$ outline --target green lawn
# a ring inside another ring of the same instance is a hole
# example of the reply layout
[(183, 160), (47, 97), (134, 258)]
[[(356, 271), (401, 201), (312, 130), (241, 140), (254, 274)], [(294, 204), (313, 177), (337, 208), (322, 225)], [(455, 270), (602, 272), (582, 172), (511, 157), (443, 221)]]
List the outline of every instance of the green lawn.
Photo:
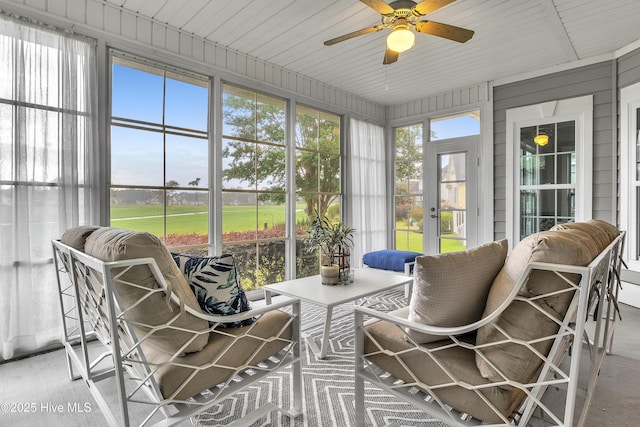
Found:
[[(412, 227), (409, 232), (406, 231), (406, 224), (403, 222), (395, 224), (397, 228), (404, 228), (405, 230), (400, 231), (396, 231), (396, 248), (399, 250), (404, 250), (424, 253), (423, 246), (423, 234), (419, 231), (417, 227)], [(441, 241), (441, 253), (446, 253), (466, 250), (465, 242), (460, 240), (456, 240), (447, 237), (454, 237), (454, 234), (443, 234)]]
[[(125, 205), (125, 206), (111, 206), (111, 226), (140, 231), (146, 231), (159, 236), (163, 236), (163, 205)], [(207, 234), (208, 226), (207, 205), (172, 205), (167, 207), (167, 234)], [(255, 229), (256, 225), (256, 206), (224, 206), (222, 211), (223, 221), (223, 233), (234, 231), (245, 231)], [(284, 224), (285, 213), (284, 206), (259, 206), (257, 217), (258, 228), (262, 228), (266, 222), (268, 227)], [(301, 221), (304, 217), (303, 205), (299, 205), (297, 211), (297, 219)]]
[[(146, 231), (158, 236), (164, 236), (163, 211), (163, 205), (116, 205), (111, 207), (111, 226), (140, 231)], [(208, 214), (206, 205), (172, 205), (167, 207), (167, 234), (194, 234), (206, 235), (208, 228)], [(223, 233), (234, 231), (241, 232), (256, 229), (256, 206), (224, 206), (222, 214), (223, 220)], [(285, 224), (285, 212), (283, 204), (275, 206), (258, 206), (257, 225), (260, 230), (266, 222), (267, 227)], [(417, 227), (413, 227), (411, 232), (401, 231), (396, 232), (396, 247), (401, 250), (423, 252), (422, 238), (423, 234), (418, 231)], [(443, 235), (442, 248), (443, 253), (465, 250), (464, 242), (446, 238), (453, 235)], [(305, 219), (304, 205), (297, 205), (297, 221)], [(397, 227), (403, 228), (407, 225), (398, 222)]]

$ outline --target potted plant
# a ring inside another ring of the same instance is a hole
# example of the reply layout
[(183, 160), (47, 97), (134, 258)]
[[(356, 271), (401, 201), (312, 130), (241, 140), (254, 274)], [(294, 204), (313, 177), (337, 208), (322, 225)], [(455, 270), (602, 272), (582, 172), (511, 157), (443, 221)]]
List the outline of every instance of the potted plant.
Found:
[[(337, 284), (345, 273), (348, 274), (348, 262), (349, 250), (353, 244), (354, 229), (345, 225), (342, 221), (332, 222), (325, 216), (320, 216), (317, 212), (312, 222), (308, 234), (309, 251), (319, 250), (321, 261), (320, 273), (323, 284)], [(345, 255), (347, 259), (345, 271)]]

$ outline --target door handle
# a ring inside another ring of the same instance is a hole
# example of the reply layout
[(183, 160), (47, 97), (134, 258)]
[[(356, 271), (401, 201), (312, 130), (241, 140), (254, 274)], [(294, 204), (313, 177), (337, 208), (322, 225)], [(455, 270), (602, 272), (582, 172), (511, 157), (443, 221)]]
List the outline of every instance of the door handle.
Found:
[(437, 218), (437, 215), (435, 214), (431, 214), (430, 217), (433, 218)]

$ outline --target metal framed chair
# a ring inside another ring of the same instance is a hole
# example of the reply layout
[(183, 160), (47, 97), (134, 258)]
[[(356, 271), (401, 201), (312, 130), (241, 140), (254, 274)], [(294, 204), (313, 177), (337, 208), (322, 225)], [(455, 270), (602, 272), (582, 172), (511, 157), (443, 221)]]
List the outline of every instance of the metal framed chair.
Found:
[[(365, 382), (381, 388), (451, 426), (489, 425), (494, 426), (518, 425), (583, 426), (604, 356), (610, 349), (617, 312), (616, 300), (622, 251), (625, 235), (623, 231), (586, 266), (530, 262), (500, 306), (476, 322), (458, 327), (445, 328), (414, 323), (399, 313), (384, 313), (362, 307), (355, 308), (356, 343), (355, 348), (355, 369), (356, 419), (362, 426), (365, 414)], [(530, 309), (545, 325), (529, 324), (531, 333), (527, 339), (516, 335), (502, 320)], [(585, 400), (581, 412), (577, 413), (578, 382), (584, 383), (584, 370), (581, 366), (586, 355), (588, 360)], [(568, 304), (564, 314), (545, 308), (545, 300), (558, 297), (567, 298)], [(521, 357), (523, 349), (531, 359), (530, 367), (521, 370), (514, 363), (511, 368), (498, 361)], [(407, 330), (441, 336), (442, 340), (426, 344), (415, 343)], [(478, 342), (478, 331), (488, 327), (498, 331), (502, 339)], [(535, 280), (552, 281), (559, 285), (536, 294), (529, 292)], [(553, 390), (553, 404), (549, 404), (543, 397), (548, 389)], [(595, 327), (584, 328), (588, 318), (596, 319)]]
[[(285, 410), (271, 403), (260, 408), (240, 421), (242, 425), (276, 409), (292, 418), (302, 414), (302, 385), (300, 351), (300, 306), (298, 300), (283, 301), (243, 313), (229, 316), (211, 316), (187, 305), (154, 258), (136, 258), (105, 262), (59, 241), (52, 241), (57, 273), (64, 334), (63, 342), (67, 357), (70, 378), (84, 380), (110, 426), (174, 425), (198, 414), (277, 370), (292, 366), (292, 409)], [(253, 318), (252, 325), (235, 328), (224, 327), (231, 322), (237, 322)], [(115, 393), (118, 399), (115, 405), (110, 395)]]

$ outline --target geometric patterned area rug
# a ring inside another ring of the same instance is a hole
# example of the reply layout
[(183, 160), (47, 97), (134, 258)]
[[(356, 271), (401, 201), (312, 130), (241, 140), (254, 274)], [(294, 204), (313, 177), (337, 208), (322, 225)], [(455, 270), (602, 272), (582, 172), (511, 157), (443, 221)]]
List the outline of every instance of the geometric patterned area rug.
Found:
[[(354, 387), (354, 358), (353, 309), (347, 304), (334, 308), (334, 316), (330, 331), (330, 347), (325, 359), (319, 361), (305, 343), (302, 348), (303, 404), (303, 415), (293, 421), (275, 410), (250, 426), (325, 427), (355, 426)], [(212, 426), (225, 425), (242, 417), (264, 403), (270, 402), (289, 409), (291, 398), (291, 370), (287, 368), (262, 380), (207, 411), (192, 419), (193, 424), (201, 426)], [(365, 426), (384, 426), (394, 422), (401, 426), (442, 427), (446, 425), (427, 417), (424, 413), (365, 382)], [(320, 340), (326, 311), (318, 306), (302, 302), (302, 329)], [(401, 307), (407, 304), (403, 289), (395, 289), (374, 296), (380, 305), (377, 309)]]

